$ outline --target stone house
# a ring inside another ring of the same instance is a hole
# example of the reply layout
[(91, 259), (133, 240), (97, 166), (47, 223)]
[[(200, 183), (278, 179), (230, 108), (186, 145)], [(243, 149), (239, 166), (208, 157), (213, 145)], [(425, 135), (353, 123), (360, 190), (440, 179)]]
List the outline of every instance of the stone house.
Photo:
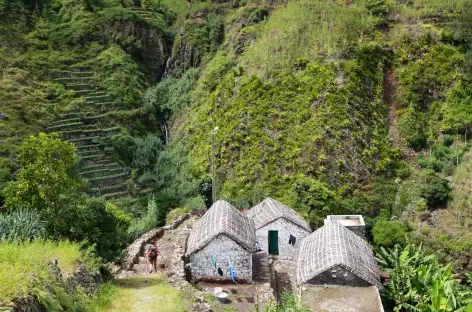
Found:
[(332, 222), (325, 225), (314, 232), (303, 240), (299, 254), (297, 266), (297, 280), (299, 284), (326, 285), (340, 285), (361, 287), (364, 286), (375, 286), (382, 289), (380, 281), (379, 272), (373, 252), (367, 242), (353, 232), (336, 222)]
[(252, 279), (252, 253), (255, 252), (256, 243), (254, 222), (224, 200), (218, 200), (211, 207), (194, 226), (191, 231), (188, 238), (186, 255), (189, 260), (191, 273), (193, 281), (219, 281), (230, 280), (229, 269), (232, 265), (236, 276), (236, 280), (240, 282), (250, 282)]
[(267, 198), (246, 213), (247, 217), (254, 221), (256, 232), (256, 236), (259, 249), (273, 255), (278, 255), (281, 259), (296, 260), (302, 239), (312, 232), (308, 224), (297, 212), (285, 205), (271, 198)]
[(372, 250), (366, 241), (355, 233), (337, 222), (329, 222), (305, 238), (301, 245), (297, 265), (297, 281), (301, 304), (309, 308), (313, 311), (319, 311), (336, 312), (340, 311), (351, 312), (363, 311), (370, 312), (384, 312), (378, 288), (382, 288), (379, 276), (379, 271)]

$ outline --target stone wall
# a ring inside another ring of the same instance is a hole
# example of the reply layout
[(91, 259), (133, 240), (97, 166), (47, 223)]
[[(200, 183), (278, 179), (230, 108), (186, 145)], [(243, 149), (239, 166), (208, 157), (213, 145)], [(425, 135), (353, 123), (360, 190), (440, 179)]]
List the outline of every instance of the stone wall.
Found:
[[(279, 250), (279, 258), (282, 259), (293, 260), (297, 260), (298, 256), (299, 248), (302, 239), (310, 234), (309, 232), (290, 222), (283, 219), (278, 219), (255, 231), (259, 247), (262, 250), (268, 252), (268, 234), (269, 230), (278, 230), (279, 244), (278, 243)], [(296, 242), (294, 246), (288, 244), (290, 235), (296, 236)]]
[[(252, 279), (252, 254), (233, 241), (233, 240), (224, 235), (219, 235), (214, 238), (204, 248), (189, 256), (192, 280), (197, 281), (201, 280), (212, 281), (219, 281), (230, 280), (229, 271), (229, 262), (231, 261), (235, 271), (237, 280), (243, 282), (250, 282)], [(217, 271), (212, 265), (211, 260), (211, 256), (216, 257), (216, 266), (221, 268), (224, 274), (220, 276)]]
[(180, 216), (171, 221), (169, 224), (163, 227), (155, 229), (143, 235), (130, 245), (125, 251), (124, 256), (124, 260), (122, 265), (122, 269), (127, 271), (132, 269), (134, 265), (139, 262), (139, 257), (143, 254), (146, 244), (149, 244), (151, 240), (156, 240), (163, 236), (165, 230), (172, 230), (176, 228), (191, 217), (191, 213), (187, 213)]
[(351, 272), (340, 266), (336, 266), (320, 274), (307, 282), (308, 284), (317, 285), (336, 285), (353, 286), (360, 287), (371, 286), (371, 285)]

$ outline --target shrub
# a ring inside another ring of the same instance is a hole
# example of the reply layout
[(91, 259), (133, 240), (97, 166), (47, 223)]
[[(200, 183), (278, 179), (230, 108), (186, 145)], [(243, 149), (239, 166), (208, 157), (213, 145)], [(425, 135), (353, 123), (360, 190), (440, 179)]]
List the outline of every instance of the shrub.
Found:
[(136, 145), (134, 138), (128, 134), (120, 134), (112, 136), (111, 141), (112, 146), (114, 147), (115, 151), (125, 163), (125, 164), (130, 165), (131, 163), (132, 165), (134, 152)]
[(409, 235), (410, 229), (407, 223), (402, 221), (396, 220), (378, 220), (372, 230), (374, 242), (377, 246), (389, 247), (393, 247), (397, 244), (404, 245), (406, 241), (406, 239)]
[(85, 205), (79, 206), (76, 216), (75, 221), (72, 225), (71, 232), (71, 238), (80, 241), (85, 240), (86, 244), (94, 246), (98, 255), (106, 260), (112, 260), (119, 256), (126, 243), (126, 238), (123, 226), (123, 222), (127, 222), (125, 217), (121, 214), (119, 220), (117, 217), (118, 213), (117, 209), (107, 209), (105, 201), (97, 199), (89, 199)]
[(441, 178), (437, 174), (433, 173), (429, 173), (426, 178), (425, 184), (422, 188), (421, 192), (421, 196), (425, 198), (429, 206), (433, 207), (446, 204), (450, 196), (451, 192), (451, 188), (449, 184), (448, 180)]
[(425, 132), (426, 126), (422, 113), (416, 112), (413, 106), (412, 106), (403, 111), (399, 118), (399, 128), (400, 132), (405, 139), (407, 143), (407, 145), (417, 150), (426, 147), (426, 137)]
[(41, 220), (39, 214), (35, 211), (24, 209), (20, 209), (9, 213), (4, 214), (0, 214), (0, 240), (23, 241), (37, 239), (45, 236), (46, 232), (45, 227), (45, 222)]
[(144, 171), (151, 171), (154, 167), (157, 161), (158, 153), (162, 147), (162, 143), (160, 138), (153, 134), (150, 134), (142, 138), (138, 138), (134, 139), (135, 145), (133, 160), (133, 165), (140, 169)]

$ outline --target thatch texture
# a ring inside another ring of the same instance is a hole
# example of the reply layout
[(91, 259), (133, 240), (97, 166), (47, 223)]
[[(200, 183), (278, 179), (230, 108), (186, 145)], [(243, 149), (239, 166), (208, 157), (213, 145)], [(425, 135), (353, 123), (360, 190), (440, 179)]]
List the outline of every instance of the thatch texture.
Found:
[(358, 277), (370, 284), (382, 288), (378, 274), (378, 268), (372, 251), (367, 242), (349, 230), (337, 223), (330, 223), (320, 228), (305, 238), (302, 242), (300, 249), (297, 267), (297, 279), (299, 284), (305, 283), (322, 273), (335, 267), (340, 266), (351, 272)]
[(285, 205), (271, 198), (267, 198), (260, 203), (249, 210), (246, 215), (255, 222), (256, 230), (278, 219), (282, 218), (310, 232), (312, 232), (308, 224), (297, 212)]
[(253, 221), (248, 218), (231, 205), (225, 201), (219, 200), (212, 205), (211, 207), (194, 226), (189, 236), (187, 247), (187, 255), (194, 253), (206, 246), (213, 238), (219, 235), (225, 235), (247, 250), (252, 252), (255, 250), (256, 244), (255, 229)]

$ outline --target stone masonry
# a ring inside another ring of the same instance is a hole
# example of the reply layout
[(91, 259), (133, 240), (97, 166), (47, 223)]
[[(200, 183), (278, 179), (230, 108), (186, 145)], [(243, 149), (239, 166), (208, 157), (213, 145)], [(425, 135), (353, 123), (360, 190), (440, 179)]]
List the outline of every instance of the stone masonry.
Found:
[[(296, 261), (298, 256), (299, 248), (302, 239), (311, 233), (302, 228), (284, 219), (281, 218), (276, 220), (257, 230), (256, 231), (256, 235), (258, 243), (258, 247), (264, 251), (268, 252), (268, 234), (269, 230), (274, 230), (278, 231), (279, 243), (278, 241), (279, 253), (279, 258), (284, 259)], [(289, 238), (292, 234), (296, 239), (296, 243), (292, 246), (289, 242)]]
[[(192, 275), (192, 279), (196, 281), (202, 280), (209, 281), (219, 281), (230, 280), (229, 271), (230, 261), (234, 268), (237, 280), (241, 282), (251, 282), (252, 278), (252, 253), (246, 250), (231, 239), (224, 235), (219, 235), (214, 238), (204, 247), (200, 250), (190, 255), (190, 262)], [(212, 265), (211, 260), (211, 256), (216, 257), (216, 270)], [(217, 267), (221, 268), (224, 274), (220, 276), (217, 271)]]

